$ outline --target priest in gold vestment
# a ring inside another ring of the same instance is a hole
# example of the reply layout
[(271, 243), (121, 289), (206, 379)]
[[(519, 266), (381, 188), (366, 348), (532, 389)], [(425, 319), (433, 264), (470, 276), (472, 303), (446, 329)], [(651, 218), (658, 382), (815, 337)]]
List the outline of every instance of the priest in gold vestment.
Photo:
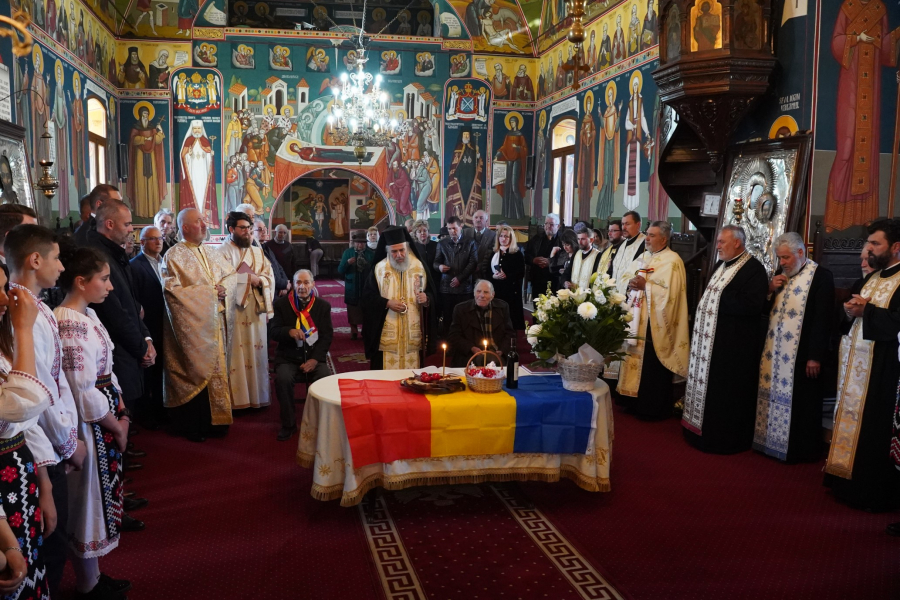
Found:
[(620, 373), (618, 391), (621, 395), (635, 398), (627, 410), (643, 420), (659, 420), (670, 418), (673, 413), (673, 376), (686, 377), (688, 371), (690, 347), (686, 290), (686, 274), (682, 259), (668, 247), (672, 229), (667, 221), (654, 221), (646, 232), (646, 251), (630, 264), (626, 276), (630, 276), (628, 288), (633, 317), (632, 324), (633, 331), (638, 337), (627, 342), (626, 349), (627, 355)]
[(233, 409), (256, 408), (270, 405), (270, 387), (268, 371), (267, 322), (273, 315), (272, 301), (274, 297), (275, 281), (271, 265), (259, 245), (252, 245), (252, 218), (242, 211), (228, 213), (227, 220), (229, 235), (214, 251), (224, 258), (236, 270), (235, 309), (236, 314), (229, 367), (229, 377), (232, 393), (232, 405)]
[(424, 365), (424, 357), (432, 352), (434, 347), (435, 311), (430, 308), (434, 303), (434, 282), (429, 279), (428, 271), (418, 256), (405, 227), (390, 227), (384, 231), (379, 241), (374, 258), (375, 264), (363, 290), (362, 303), (364, 314), (364, 337), (366, 356), (370, 361), (372, 370), (389, 369), (414, 369)]
[(165, 362), (165, 406), (169, 408), (176, 426), (192, 441), (203, 441), (207, 435), (225, 432), (232, 421), (230, 388), (227, 368), (235, 313), (234, 296), (236, 279), (234, 269), (216, 252), (207, 249), (202, 244), (206, 237), (207, 227), (200, 212), (190, 207), (180, 212), (176, 220), (184, 240), (169, 249), (165, 256), (162, 271), (167, 320), (163, 338)]

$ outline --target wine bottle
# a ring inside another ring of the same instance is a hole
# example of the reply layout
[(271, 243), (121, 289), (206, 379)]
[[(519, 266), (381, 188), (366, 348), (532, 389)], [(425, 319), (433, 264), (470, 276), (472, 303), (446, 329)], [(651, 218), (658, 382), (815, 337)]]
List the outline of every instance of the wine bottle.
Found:
[(516, 350), (516, 339), (514, 336), (511, 340), (510, 349), (506, 356), (507, 368), (506, 387), (510, 389), (518, 389), (519, 356)]

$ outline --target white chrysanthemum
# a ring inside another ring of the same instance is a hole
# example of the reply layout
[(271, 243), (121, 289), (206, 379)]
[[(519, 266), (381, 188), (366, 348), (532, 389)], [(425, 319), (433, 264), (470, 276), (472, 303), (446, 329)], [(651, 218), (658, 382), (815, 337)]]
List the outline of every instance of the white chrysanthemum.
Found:
[(585, 302), (578, 306), (577, 312), (584, 320), (588, 320), (592, 319), (596, 317), (598, 312), (597, 308), (591, 303)]
[(572, 295), (571, 291), (565, 288), (561, 288), (561, 289), (557, 291), (557, 297), (560, 301), (564, 301), (570, 299)]
[(617, 304), (621, 304), (626, 301), (626, 296), (618, 292), (614, 292), (610, 295), (609, 299), (612, 303)]
[(547, 321), (547, 314), (544, 310), (540, 309), (536, 311), (535, 315), (538, 321), (545, 322)]
[(601, 305), (605, 305), (607, 303), (607, 299), (605, 295), (602, 290), (597, 290), (594, 294), (594, 298), (597, 303)]
[(625, 312), (623, 318), (626, 323), (629, 323), (633, 321), (633, 314), (630, 312)]
[(538, 343), (538, 337), (528, 336), (526, 339), (529, 344), (533, 347)]
[(542, 325), (538, 324), (536, 324), (531, 326), (528, 330), (527, 335), (532, 337), (536, 336), (540, 334), (542, 330)]

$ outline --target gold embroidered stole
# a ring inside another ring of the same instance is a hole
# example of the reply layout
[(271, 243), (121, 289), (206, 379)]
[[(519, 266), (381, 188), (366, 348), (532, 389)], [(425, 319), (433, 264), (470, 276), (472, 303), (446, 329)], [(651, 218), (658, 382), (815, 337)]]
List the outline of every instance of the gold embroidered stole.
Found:
[(655, 353), (662, 364), (671, 372), (684, 377), (688, 370), (690, 340), (687, 326), (688, 320), (686, 293), (686, 276), (683, 263), (679, 255), (667, 248), (650, 256), (646, 264), (639, 260), (641, 266), (634, 265), (628, 269), (646, 268), (654, 270), (646, 275), (646, 282), (637, 329), (638, 338), (636, 344), (627, 346), (627, 354), (619, 380), (618, 392), (625, 396), (636, 397), (639, 391), (646, 341), (647, 327), (651, 329)]
[(682, 425), (697, 434), (702, 436), (702, 427), (712, 351), (716, 333), (719, 304), (722, 293), (739, 271), (752, 257), (746, 250), (732, 265), (722, 264), (714, 273), (706, 289), (696, 310), (684, 407)]
[(418, 368), (418, 353), (422, 346), (423, 332), (419, 308), (416, 299), (416, 294), (425, 289), (426, 275), (423, 265), (412, 253), (408, 253), (409, 268), (405, 271), (398, 271), (392, 268), (388, 259), (384, 259), (375, 266), (375, 275), (382, 298), (404, 301), (408, 308), (405, 313), (398, 313), (388, 309), (381, 335), (379, 348), (384, 354), (384, 368)]
[[(832, 440), (826, 465), (826, 472), (845, 479), (851, 479), (857, 445), (870, 377), (874, 347), (873, 341), (863, 339), (863, 318), (856, 318), (848, 335), (843, 336), (841, 340), (837, 407)], [(869, 303), (880, 308), (887, 308), (894, 294), (900, 285), (900, 273), (887, 278), (880, 278), (880, 272), (870, 277), (860, 292), (861, 296), (870, 298)], [(890, 448), (885, 448), (886, 454)]]
[(775, 296), (770, 316), (765, 345), (760, 364), (756, 419), (753, 445), (755, 449), (782, 460), (786, 459), (789, 440), (796, 359), (809, 292), (818, 264), (809, 259), (805, 265)]

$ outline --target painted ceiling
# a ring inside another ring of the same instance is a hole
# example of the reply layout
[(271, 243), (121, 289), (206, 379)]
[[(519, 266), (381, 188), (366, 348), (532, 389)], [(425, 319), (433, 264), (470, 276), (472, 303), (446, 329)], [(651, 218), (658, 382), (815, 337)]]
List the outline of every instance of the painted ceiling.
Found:
[[(438, 10), (441, 30), (444, 39), (472, 39), (474, 52), (527, 56), (539, 56), (565, 36), (569, 24), (565, 0), (368, 0), (366, 14), (371, 24), (373, 10), (381, 8), (388, 10), (388, 19), (406, 9), (416, 27), (415, 21), (423, 22), (421, 9)], [(197, 22), (220, 19), (223, 24), (227, 18), (231, 26), (236, 6), (242, 4), (243, 11), (266, 17), (277, 12), (267, 6), (260, 8), (262, 0), (116, 0), (95, 0), (83, 4), (120, 38), (155, 40), (187, 40), (191, 38), (191, 31), (183, 27), (185, 12), (201, 15)], [(283, 11), (308, 16), (296, 18), (297, 28), (312, 27), (313, 15), (317, 13), (321, 16), (322, 6), (330, 15), (362, 14), (363, 3), (359, 0), (327, 0), (323, 2), (289, 2), (272, 0), (272, 6), (289, 4), (296, 9)], [(588, 0), (586, 24), (619, 4), (624, 0)], [(246, 26), (265, 28), (264, 24), (249, 18)], [(490, 10), (492, 17), (486, 18), (484, 10)], [(633, 0), (642, 4), (646, 0)], [(349, 30), (348, 25), (339, 29)]]

